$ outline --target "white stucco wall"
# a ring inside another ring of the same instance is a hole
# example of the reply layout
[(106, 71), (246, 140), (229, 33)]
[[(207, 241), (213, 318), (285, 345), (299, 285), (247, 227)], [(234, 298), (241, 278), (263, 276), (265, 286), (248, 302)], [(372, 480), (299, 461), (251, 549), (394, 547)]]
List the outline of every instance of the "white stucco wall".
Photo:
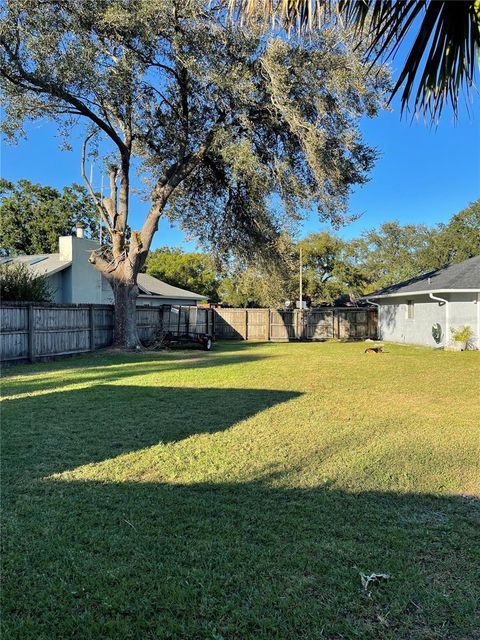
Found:
[(59, 250), (61, 259), (72, 261), (71, 267), (65, 270), (64, 287), (64, 303), (92, 303), (99, 304), (103, 302), (102, 295), (102, 277), (100, 273), (89, 261), (89, 256), (92, 251), (98, 248), (98, 242), (87, 239), (70, 236), (59, 237)]
[[(434, 347), (445, 346), (447, 329), (446, 304), (429, 299), (428, 295), (393, 297), (389, 299), (378, 299), (378, 317), (379, 337), (383, 340), (401, 343), (422, 345)], [(473, 330), (475, 335), (473, 340), (478, 348), (480, 339), (479, 330), (479, 315), (480, 304), (476, 293), (465, 293), (451, 294), (443, 293), (438, 296), (449, 300), (448, 308), (448, 329), (458, 328), (468, 324)], [(432, 326), (438, 323), (441, 328), (441, 340), (437, 343), (434, 339), (432, 333)], [(414, 319), (407, 319), (407, 300), (412, 300), (414, 304)]]

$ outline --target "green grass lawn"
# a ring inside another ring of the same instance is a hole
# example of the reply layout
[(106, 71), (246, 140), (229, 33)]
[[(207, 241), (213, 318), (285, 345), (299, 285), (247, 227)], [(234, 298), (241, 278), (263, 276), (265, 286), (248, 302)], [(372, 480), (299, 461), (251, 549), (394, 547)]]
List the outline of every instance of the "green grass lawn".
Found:
[[(389, 344), (384, 355), (364, 355), (364, 344), (308, 344), (222, 343), (211, 353), (192, 351), (132, 355), (104, 354), (7, 369), (3, 381), (2, 425), (3, 561), (3, 639), (181, 639), (190, 640), (449, 639), (480, 639), (480, 461), (480, 352), (451, 353)], [(388, 573), (391, 578), (362, 589), (360, 573)]]

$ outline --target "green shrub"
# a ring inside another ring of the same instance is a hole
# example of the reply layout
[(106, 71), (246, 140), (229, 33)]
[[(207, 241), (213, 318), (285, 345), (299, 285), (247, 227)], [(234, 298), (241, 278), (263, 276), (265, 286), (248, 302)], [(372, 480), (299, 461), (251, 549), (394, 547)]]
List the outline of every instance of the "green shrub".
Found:
[(462, 327), (457, 329), (452, 329), (452, 339), (457, 342), (461, 342), (468, 343), (471, 338), (472, 338), (474, 333), (471, 327), (466, 325)]
[(52, 294), (47, 278), (42, 275), (34, 275), (25, 264), (18, 263), (13, 265), (0, 265), (0, 298), (5, 301), (24, 301), (33, 302), (50, 301)]

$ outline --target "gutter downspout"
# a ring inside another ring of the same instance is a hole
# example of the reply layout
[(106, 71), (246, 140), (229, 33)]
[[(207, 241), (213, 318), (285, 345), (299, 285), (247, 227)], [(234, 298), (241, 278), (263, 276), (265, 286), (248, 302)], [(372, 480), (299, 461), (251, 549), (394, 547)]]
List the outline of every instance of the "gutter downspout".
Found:
[(445, 337), (445, 342), (444, 346), (448, 346), (450, 340), (449, 317), (449, 301), (443, 298), (433, 295), (435, 294), (429, 293), (429, 295), (430, 299), (445, 303), (446, 307), (446, 311), (445, 318), (446, 322)]
[[(375, 302), (368, 298), (364, 298), (366, 302), (375, 306), (379, 309), (381, 305), (380, 304)], [(377, 332), (380, 339), (381, 341), (382, 337), (380, 334), (380, 323), (378, 322), (379, 316), (378, 311), (377, 314), (377, 327), (378, 331)], [(479, 306), (480, 308), (480, 304), (479, 302)]]

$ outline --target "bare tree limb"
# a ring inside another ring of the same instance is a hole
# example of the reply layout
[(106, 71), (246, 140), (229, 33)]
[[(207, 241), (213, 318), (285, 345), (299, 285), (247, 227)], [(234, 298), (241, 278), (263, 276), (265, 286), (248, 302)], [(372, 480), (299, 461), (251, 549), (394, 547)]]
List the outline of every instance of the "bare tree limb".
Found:
[(89, 192), (102, 219), (106, 226), (111, 236), (112, 234), (112, 227), (109, 220), (104, 207), (97, 197), (89, 180), (86, 175), (85, 168), (86, 151), (89, 140), (95, 135), (96, 131), (95, 130), (88, 134), (83, 143), (82, 148), (81, 173), (84, 180), (87, 186)]

